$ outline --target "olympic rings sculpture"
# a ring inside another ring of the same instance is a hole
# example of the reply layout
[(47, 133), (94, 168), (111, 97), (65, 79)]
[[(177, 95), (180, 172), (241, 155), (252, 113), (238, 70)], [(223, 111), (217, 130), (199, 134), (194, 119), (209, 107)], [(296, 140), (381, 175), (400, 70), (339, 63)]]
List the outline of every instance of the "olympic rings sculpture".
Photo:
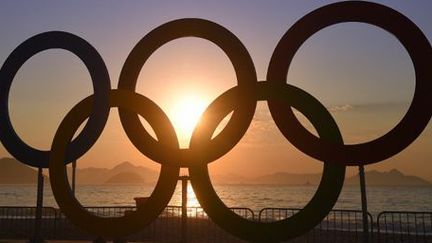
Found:
[[(375, 3), (351, 1), (331, 4), (315, 10), (301, 18), (287, 31), (279, 42), (271, 58), (266, 81), (258, 82), (253, 62), (247, 50), (236, 36), (220, 25), (203, 19), (180, 19), (161, 25), (142, 38), (129, 54), (120, 74), (118, 89), (111, 89), (108, 71), (99, 53), (86, 41), (72, 34), (58, 31), (42, 33), (30, 38), (18, 46), (6, 60), (0, 70), (0, 140), (8, 151), (21, 162), (34, 167), (48, 168), (54, 196), (63, 213), (75, 224), (88, 231), (102, 236), (119, 237), (138, 231), (157, 218), (169, 201), (175, 188), (180, 167), (189, 168), (191, 184), (201, 205), (212, 220), (222, 228), (242, 239), (253, 241), (277, 241), (290, 239), (306, 233), (321, 221), (335, 204), (343, 185), (346, 166), (363, 165), (379, 162), (400, 152), (416, 139), (428, 124), (432, 114), (432, 106), (428, 105), (432, 91), (432, 47), (420, 29), (406, 17), (393, 9)], [(325, 27), (344, 22), (361, 22), (377, 26), (394, 35), (408, 51), (414, 65), (416, 81), (414, 97), (409, 109), (401, 121), (388, 133), (372, 141), (363, 144), (345, 145), (336, 123), (324, 106), (307, 92), (286, 83), (286, 76), (293, 57), (302, 44), (312, 35)], [(267, 101), (272, 116), (277, 126), (288, 141), (307, 155), (325, 162), (322, 180), (313, 198), (300, 212), (289, 218), (271, 223), (261, 223), (248, 220), (232, 212), (217, 195), (210, 181), (207, 165), (230, 151), (241, 139), (250, 126), (258, 100)], [(165, 113), (151, 100), (135, 92), (138, 75), (145, 62), (159, 47), (172, 40), (189, 36), (203, 38), (216, 44), (224, 51), (233, 64), (238, 81), (238, 85), (228, 90), (211, 103), (204, 113), (201, 121), (194, 130), (189, 149), (180, 149), (174, 128)], [(118, 107), (122, 126), (135, 147), (144, 155), (162, 165), (160, 177), (154, 190), (144, 207), (131, 214), (115, 218), (102, 218), (87, 212), (72, 193), (66, 176), (65, 165), (79, 158), (90, 149), (103, 131), (111, 107)], [(37, 53), (52, 48), (65, 49), (75, 54), (83, 61), (90, 73), (94, 88), (94, 94), (79, 102), (63, 119), (54, 137), (50, 151), (41, 151), (31, 147), (21, 140), (14, 130), (9, 117), (8, 100), (10, 87), (16, 73), (27, 60)], [(304, 114), (317, 130), (319, 137), (310, 133), (294, 116), (292, 107)], [(232, 116), (225, 128), (216, 136), (211, 138), (217, 126), (231, 111)], [(148, 121), (158, 138), (153, 138), (145, 129), (138, 118), (138, 114)], [(73, 135), (88, 117), (87, 123), (81, 133), (73, 140)]]

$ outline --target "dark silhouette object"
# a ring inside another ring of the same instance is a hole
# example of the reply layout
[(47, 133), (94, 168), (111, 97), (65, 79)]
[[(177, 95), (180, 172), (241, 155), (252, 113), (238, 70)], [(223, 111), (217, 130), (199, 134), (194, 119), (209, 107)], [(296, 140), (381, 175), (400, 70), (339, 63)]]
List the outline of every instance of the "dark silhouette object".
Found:
[[(127, 214), (121, 217), (100, 217), (89, 212), (83, 208), (73, 194), (69, 185), (64, 163), (66, 149), (75, 132), (90, 114), (92, 110), (93, 96), (89, 96), (74, 107), (68, 113), (61, 123), (54, 137), (51, 152), (49, 167), (49, 173), (52, 190), (56, 200), (62, 211), (68, 218), (71, 222), (97, 235), (110, 238), (120, 238), (138, 231), (153, 221), (163, 210), (170, 200), (175, 189), (180, 167), (169, 164), (162, 164), (159, 179), (153, 192), (148, 199), (145, 207), (141, 208), (133, 213)], [(169, 147), (178, 147), (178, 141), (175, 135), (175, 131), (168, 118), (158, 106), (149, 99), (141, 95), (127, 91), (119, 90), (111, 90), (109, 94), (109, 105), (113, 107), (125, 107), (130, 110), (139, 114), (152, 126), (159, 142), (165, 144)]]
[(134, 200), (136, 202), (136, 206), (138, 210), (145, 207), (146, 202), (148, 201), (148, 197), (135, 197)]
[[(192, 149), (179, 149), (167, 148), (153, 138), (145, 129), (136, 114), (124, 108), (119, 108), (120, 119), (124, 129), (131, 141), (139, 151), (154, 161), (165, 164), (171, 161), (178, 165), (185, 167), (192, 165), (201, 164), (205, 161), (211, 162), (221, 157), (236, 145), (243, 136), (252, 121), (256, 106), (256, 102), (254, 90), (257, 79), (254, 64), (247, 50), (236, 36), (222, 26), (207, 20), (197, 19), (180, 19), (163, 24), (150, 32), (139, 41), (128, 56), (121, 71), (118, 85), (118, 89), (134, 92), (140, 70), (153, 52), (168, 42), (179, 38), (192, 36), (202, 38), (211, 41), (223, 50), (232, 62), (238, 81), (238, 86), (242, 92), (236, 98), (236, 108), (224, 129), (214, 138), (209, 142), (205, 142), (200, 148)], [(206, 120), (212, 119), (212, 112), (206, 112), (201, 119), (203, 126), (194, 130), (200, 131), (207, 128)]]
[(0, 70), (0, 139), (2, 143), (9, 152), (12, 155), (21, 162), (39, 169), (36, 218), (35, 229), (35, 235), (31, 241), (34, 242), (41, 242), (40, 232), (43, 201), (43, 178), (41, 174), (43, 168), (48, 168), (49, 151), (41, 151), (33, 148), (20, 139), (14, 130), (10, 120), (8, 106), (8, 98), (11, 85), (16, 74), (22, 65), (30, 58), (37, 53), (48, 49), (57, 48), (68, 50), (76, 55), (83, 61), (90, 72), (93, 83), (95, 95), (94, 110), (83, 130), (71, 144), (70, 149), (67, 153), (67, 159), (64, 161), (68, 163), (83, 155), (97, 140), (103, 129), (109, 114), (108, 101), (108, 92), (110, 89), (110, 81), (106, 67), (98, 52), (91, 45), (81, 38), (69, 33), (56, 31), (54, 32), (48, 32), (37, 35), (27, 40), (17, 47), (9, 56)]
[[(378, 162), (399, 153), (418, 137), (431, 118), (432, 110), (428, 100), (432, 90), (432, 69), (428, 68), (432, 57), (432, 49), (426, 38), (416, 25), (397, 11), (375, 3), (353, 1), (330, 4), (309, 13), (294, 24), (280, 40), (271, 58), (266, 81), (258, 82), (252, 60), (247, 50), (236, 36), (218, 24), (203, 19), (182, 19), (169, 22), (153, 30), (141, 39), (128, 56), (120, 75), (118, 90), (110, 90), (107, 70), (97, 51), (86, 42), (78, 37), (62, 32), (48, 32), (31, 38), (19, 46), (8, 58), (0, 71), (0, 138), (8, 150), (21, 161), (30, 165), (42, 167), (48, 166), (52, 190), (58, 204), (70, 221), (84, 229), (100, 236), (118, 239), (142, 229), (156, 218), (168, 203), (175, 189), (180, 167), (189, 168), (191, 184), (200, 203), (211, 219), (223, 229), (245, 240), (257, 242), (276, 242), (293, 238), (306, 233), (318, 224), (332, 209), (342, 188), (347, 165), (363, 165)], [(407, 113), (399, 124), (388, 133), (377, 139), (363, 144), (345, 145), (336, 123), (330, 114), (321, 103), (305, 91), (286, 83), (286, 76), (292, 59), (301, 44), (320, 29), (342, 22), (362, 22), (378, 26), (396, 36), (407, 50), (414, 64), (416, 76), (416, 88), (413, 101)], [(214, 190), (209, 177), (207, 165), (221, 157), (234, 147), (243, 136), (251, 123), (258, 99), (267, 101), (272, 116), (277, 126), (287, 139), (303, 152), (324, 162), (323, 175), (317, 191), (309, 203), (292, 217), (272, 223), (264, 223), (245, 219), (234, 213), (225, 205)], [(134, 92), (140, 70), (152, 53), (169, 41), (188, 36), (203, 38), (216, 44), (225, 52), (233, 64), (239, 84), (219, 96), (207, 109), (192, 135), (189, 149), (180, 149), (174, 128), (165, 113), (149, 99)], [(110, 107), (118, 107), (122, 125), (129, 138), (141, 153), (162, 165), (161, 173), (155, 189), (142, 208), (118, 218), (103, 218), (87, 212), (74, 196), (67, 179), (65, 164), (77, 159), (92, 146), (100, 134), (107, 119)], [(68, 113), (59, 126), (52, 143), (51, 151), (38, 151), (29, 147), (18, 138), (10, 123), (7, 107), (7, 98), (11, 82), (19, 67), (35, 53), (50, 48), (64, 48), (78, 55), (84, 62), (90, 71), (95, 88), (95, 94), (82, 100)], [(308, 132), (294, 116), (292, 108), (302, 112), (316, 128), (319, 138)], [(221, 133), (212, 139), (213, 132), (230, 111), (234, 113)], [(156, 140), (147, 132), (138, 119), (138, 114), (148, 121), (157, 135)], [(71, 141), (74, 134), (86, 118), (90, 118), (85, 128), (75, 141)]]
[(187, 209), (187, 203), (188, 189), (187, 184), (188, 186), (188, 180), (190, 180), (190, 176), (181, 176), (180, 175), (179, 180), (181, 180), (182, 193), (181, 206), (182, 210), (181, 221), (182, 219), (181, 226), (181, 243), (186, 243), (188, 238), (187, 235), (188, 230), (187, 221), (188, 214)]
[[(275, 242), (296, 237), (306, 233), (319, 223), (330, 211), (336, 202), (343, 185), (345, 174), (345, 166), (332, 163), (325, 163), (321, 181), (315, 194), (307, 205), (292, 217), (271, 223), (262, 223), (246, 219), (231, 211), (218, 196), (211, 183), (206, 164), (189, 167), (191, 183), (199, 202), (211, 219), (222, 228), (243, 239), (250, 241)], [(342, 138), (336, 123), (325, 107), (311, 95), (296, 87), (286, 84), (280, 87), (272, 85), (268, 82), (259, 82), (257, 86), (257, 100), (276, 100), (290, 105), (286, 108), (292, 107), (304, 114), (314, 126), (320, 136), (331, 141), (342, 143)], [(206, 134), (192, 135), (191, 148), (210, 138), (220, 121), (235, 108), (236, 95), (239, 87), (235, 87), (227, 91), (210, 104), (209, 108), (218, 107), (220, 108), (213, 114), (215, 118), (209, 125), (211, 129), (208, 129)]]
[(77, 161), (75, 160), (73, 161), (72, 162), (72, 184), (71, 186), (73, 194), (75, 195), (76, 187), (76, 169)]
[(38, 184), (37, 191), (37, 201), (35, 219), (34, 225), (35, 223), (35, 229), (34, 234), (30, 240), (31, 243), (40, 243), (45, 242), (41, 234), (42, 221), (43, 201), (43, 193), (44, 181), (43, 170), (42, 168), (38, 168), (38, 181), (37, 186)]
[(368, 214), (367, 203), (366, 186), (365, 175), (364, 166), (360, 164), (359, 169), (359, 178), (360, 182), (361, 198), (362, 215), (363, 225), (363, 242), (365, 243), (369, 242), (369, 225)]
[(289, 67), (296, 52), (304, 42), (312, 35), (325, 27), (344, 22), (359, 22), (374, 25), (387, 31), (396, 37), (406, 49), (414, 65), (416, 81), (414, 97), (408, 111), (399, 123), (388, 133), (372, 141), (360, 144), (348, 145), (334, 143), (317, 137), (304, 128), (294, 115), (291, 109), (286, 109), (286, 105), (277, 102), (269, 101), (269, 107), (272, 116), (280, 130), (291, 143), (306, 154), (320, 160), (329, 160), (348, 165), (370, 164), (384, 160), (400, 152), (418, 137), (430, 120), (432, 113), (430, 98), (432, 91), (432, 70), (431, 66), (432, 50), (430, 43), (420, 29), (410, 20), (399, 12), (379, 4), (359, 1), (350, 1), (331, 4), (313, 11), (300, 19), (287, 31), (279, 42), (271, 58), (267, 74), (267, 80), (275, 85), (284, 85)]
[(56, 31), (39, 34), (30, 38), (18, 46), (8, 57), (0, 70), (0, 140), (9, 153), (21, 162), (33, 167), (42, 168), (48, 168), (49, 155), (50, 151), (41, 151), (30, 146), (20, 139), (13, 128), (9, 115), (8, 100), (10, 88), (13, 80), (20, 67), (30, 58), (34, 55), (42, 51), (50, 49), (64, 49), (73, 53), (83, 61), (89, 71), (93, 82), (94, 92), (94, 108), (87, 123), (81, 132), (71, 144), (65, 162), (69, 163), (78, 158), (88, 151), (97, 140), (103, 129), (109, 114), (108, 97), (108, 92), (110, 89), (110, 79), (104, 61), (95, 48), (83, 39), (70, 33)]

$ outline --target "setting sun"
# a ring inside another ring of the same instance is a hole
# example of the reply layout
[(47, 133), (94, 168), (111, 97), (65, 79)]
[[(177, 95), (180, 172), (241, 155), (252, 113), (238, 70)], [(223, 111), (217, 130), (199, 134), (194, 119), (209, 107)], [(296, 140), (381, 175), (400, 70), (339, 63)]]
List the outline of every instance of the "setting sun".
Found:
[(168, 114), (171, 120), (179, 138), (181, 148), (188, 147), (191, 135), (195, 127), (208, 104), (208, 102), (205, 98), (194, 94), (182, 96), (175, 100), (170, 109)]

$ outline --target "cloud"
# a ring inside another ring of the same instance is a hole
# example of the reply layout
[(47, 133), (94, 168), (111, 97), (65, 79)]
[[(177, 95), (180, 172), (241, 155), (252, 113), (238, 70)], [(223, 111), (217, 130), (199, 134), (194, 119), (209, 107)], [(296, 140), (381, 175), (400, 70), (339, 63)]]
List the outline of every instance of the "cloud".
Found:
[(241, 142), (241, 146), (257, 146), (281, 144), (286, 142), (285, 139), (275, 124), (266, 104), (258, 103), (257, 109), (252, 122), (247, 132)]
[(347, 104), (343, 105), (339, 105), (328, 107), (326, 108), (331, 112), (344, 112), (354, 109), (354, 106)]

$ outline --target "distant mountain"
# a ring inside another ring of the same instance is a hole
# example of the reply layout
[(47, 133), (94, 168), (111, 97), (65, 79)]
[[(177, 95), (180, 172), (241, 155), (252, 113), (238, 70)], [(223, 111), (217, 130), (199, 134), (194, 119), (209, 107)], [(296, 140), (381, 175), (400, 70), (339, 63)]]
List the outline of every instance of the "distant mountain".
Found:
[(0, 184), (33, 184), (37, 183), (37, 171), (34, 169), (12, 158), (0, 158)]
[[(78, 169), (76, 171), (76, 183), (78, 184), (91, 185), (104, 184), (107, 179), (109, 178), (108, 174), (110, 174), (110, 169), (104, 168), (100, 168), (88, 167), (90, 168)], [(68, 171), (69, 178), (70, 178), (72, 173), (71, 172), (72, 169), (69, 168)]]
[(103, 184), (107, 183), (112, 184), (120, 183), (122, 184), (127, 183), (131, 184), (140, 183), (152, 183), (158, 180), (159, 172), (147, 168), (142, 166), (136, 166), (129, 162), (122, 162), (116, 166), (111, 169), (101, 168), (93, 168), (93, 167), (81, 169), (77, 169), (76, 178), (77, 184), (83, 184), (90, 185)]
[[(381, 172), (374, 170), (365, 172), (366, 184), (369, 186), (432, 186), (432, 183), (421, 178), (416, 176), (410, 176), (406, 175), (395, 169), (390, 170), (392, 171), (385, 172)], [(250, 184), (271, 184), (294, 185), (318, 185), (321, 179), (321, 174), (298, 174), (283, 172), (263, 176), (252, 179)], [(346, 178), (344, 184), (347, 185), (359, 185), (359, 177), (360, 176), (356, 175), (351, 177)]]
[[(405, 175), (396, 169), (393, 169), (387, 172), (380, 172), (375, 170), (367, 171), (365, 174), (366, 186), (396, 186), (400, 185), (409, 186), (432, 186), (432, 183), (421, 178), (416, 176)], [(346, 185), (359, 185), (359, 176), (357, 175), (344, 180)]]
[[(122, 162), (111, 169), (103, 168), (91, 168), (77, 169), (77, 184), (95, 185), (100, 184), (132, 184), (153, 183), (157, 181), (160, 172), (141, 166), (136, 166), (129, 162)], [(310, 174), (300, 174), (284, 172), (280, 172), (253, 178), (248, 178), (235, 174), (215, 175), (211, 175), (213, 184), (244, 184), (295, 185), (316, 185), (320, 182), (322, 173)], [(416, 176), (405, 175), (396, 169), (385, 172), (381, 172), (374, 170), (366, 172), (366, 184), (369, 186), (432, 186), (432, 183)], [(0, 161), (0, 184), (35, 184), (37, 181), (37, 171), (34, 169), (23, 164), (12, 158), (2, 158)], [(359, 185), (359, 176), (357, 175), (346, 178), (345, 185)], [(72, 168), (68, 167), (68, 173), (70, 178)], [(49, 179), (45, 181), (49, 184)]]
[(105, 183), (106, 184), (141, 184), (146, 182), (145, 179), (138, 174), (133, 172), (122, 172), (120, 173), (115, 175), (109, 178)]
[(272, 174), (258, 177), (251, 180), (252, 184), (268, 184), (289, 185), (316, 185), (320, 182), (322, 174), (301, 174), (282, 172)]
[(249, 180), (251, 179), (244, 177), (237, 174), (231, 173), (227, 173), (229, 174), (225, 174), (211, 175), (211, 179), (212, 183), (217, 184), (250, 184)]
[[(129, 162), (124, 162), (119, 164), (111, 169), (103, 168), (93, 168), (93, 167), (81, 169), (77, 169), (76, 174), (76, 180), (77, 184), (93, 185), (109, 183), (109, 184), (124, 183), (134, 184), (137, 183), (152, 183), (157, 181), (159, 174), (158, 170), (157, 172), (142, 166), (136, 166)], [(37, 184), (37, 170), (28, 166), (27, 166), (12, 158), (0, 158), (0, 184)], [(68, 166), (68, 175), (70, 180), (72, 169)], [(45, 180), (46, 183), (49, 183), (49, 180)], [(47, 174), (47, 170), (45, 170), (44, 174)]]

